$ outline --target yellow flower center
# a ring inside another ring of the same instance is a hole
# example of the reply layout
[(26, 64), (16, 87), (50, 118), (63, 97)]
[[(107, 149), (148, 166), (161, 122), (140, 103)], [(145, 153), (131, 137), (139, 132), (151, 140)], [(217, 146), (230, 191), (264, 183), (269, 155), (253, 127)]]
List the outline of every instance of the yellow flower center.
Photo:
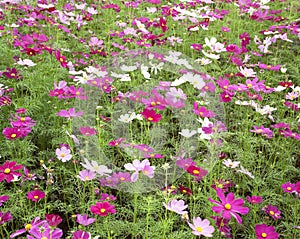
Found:
[(247, 85), (249, 88), (253, 86), (252, 84), (247, 84)]
[(31, 224), (27, 224), (26, 223), (25, 228), (28, 232), (29, 228), (30, 230), (32, 226)]
[(146, 176), (148, 173), (148, 171), (147, 170), (143, 170), (143, 172)]
[(257, 132), (258, 133), (262, 133), (264, 131), (262, 129), (258, 129)]
[(229, 87), (227, 86), (223, 86), (224, 89), (227, 89)]
[(287, 190), (291, 191), (289, 190), (293, 189), (291, 187), (287, 187)]
[(146, 118), (150, 121), (152, 121), (154, 119), (151, 117)]
[(107, 210), (103, 208), (99, 210), (101, 211), (99, 212), (103, 213)]
[(151, 102), (151, 106), (155, 106), (157, 104), (155, 102)]
[(198, 232), (202, 232), (202, 228), (200, 227), (196, 227), (196, 229)]
[(271, 67), (271, 65), (268, 65), (267, 68), (270, 69)]
[(64, 62), (64, 59), (61, 57), (59, 58), (60, 62)]
[(17, 76), (13, 73), (11, 73), (11, 76)]
[(231, 205), (228, 203), (226, 204), (225, 205), (225, 209), (230, 210), (231, 209)]
[(193, 170), (193, 172), (192, 170), (193, 174), (199, 174), (200, 173), (199, 170)]
[(85, 180), (90, 180), (89, 176), (87, 176), (86, 175)]
[(8, 168), (6, 168), (4, 171), (5, 174), (8, 174), (12, 171)]
[(44, 236), (40, 239), (48, 239), (48, 238)]
[(34, 199), (38, 199), (39, 198), (36, 194), (34, 197)]
[(121, 177), (120, 180), (123, 181), (126, 179), (123, 177)]
[(61, 155), (62, 158), (66, 156), (65, 155), (63, 152)]
[(12, 135), (11, 133), (11, 138), (15, 138), (17, 136), (14, 132)]
[(184, 193), (188, 192), (184, 189), (181, 191)]
[(267, 235), (266, 233), (262, 233), (261, 235), (264, 239), (265, 237), (266, 239)]
[(273, 215), (275, 214), (274, 211), (269, 211), (270, 214)]
[(21, 121), (25, 121), (25, 118), (23, 117), (20, 118)]

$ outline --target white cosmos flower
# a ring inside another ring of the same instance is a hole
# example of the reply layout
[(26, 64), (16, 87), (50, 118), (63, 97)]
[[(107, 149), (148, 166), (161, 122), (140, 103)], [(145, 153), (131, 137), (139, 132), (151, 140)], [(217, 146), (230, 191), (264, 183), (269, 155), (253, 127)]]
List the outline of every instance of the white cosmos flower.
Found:
[(150, 74), (148, 71), (149, 67), (144, 65), (143, 63), (141, 66), (141, 72), (145, 79), (151, 79)]
[(117, 78), (121, 81), (131, 81), (131, 78), (129, 74), (119, 74), (112, 72), (111, 71), (111, 76)]
[(197, 135), (197, 131), (195, 130), (190, 131), (189, 129), (182, 129), (181, 132), (178, 133), (184, 137), (189, 138), (195, 135), (196, 133)]
[(255, 178), (252, 174), (252, 173), (247, 170), (241, 165), (240, 168), (241, 169), (236, 171), (239, 172), (240, 172), (247, 175), (248, 176), (253, 179)]
[(205, 52), (207, 51), (202, 50), (202, 53), (208, 58), (212, 59), (216, 59), (216, 60), (220, 58), (220, 56), (216, 54), (210, 53)]
[(239, 166), (240, 162), (241, 161), (233, 161), (230, 159), (226, 159), (228, 160), (224, 160), (222, 163), (227, 167), (231, 168), (235, 168)]
[(28, 59), (23, 59), (25, 60), (19, 59), (19, 62), (18, 60), (17, 64), (25, 66), (27, 66), (31, 67), (36, 65), (32, 60)]
[(159, 72), (157, 71), (161, 71), (163, 68), (164, 63), (162, 62), (161, 62), (158, 64), (150, 62), (149, 64), (151, 65), (151, 73), (155, 72), (154, 73), (155, 75)]
[(122, 71), (129, 72), (137, 70), (137, 66), (130, 66), (122, 65), (120, 68)]
[(108, 175), (113, 171), (109, 169), (108, 168), (108, 167), (104, 165), (98, 165), (98, 163), (96, 161), (92, 160), (91, 163), (85, 158), (84, 157), (85, 164), (81, 163), (80, 164), (84, 167), (89, 170), (97, 173), (102, 176), (103, 175), (109, 176)]
[(205, 85), (205, 83), (200, 75), (196, 74), (192, 75), (191, 77), (189, 77), (187, 81), (191, 83), (195, 88), (199, 90), (203, 88)]
[(207, 65), (211, 63), (212, 61), (210, 59), (204, 58), (199, 58), (194, 61), (198, 62), (202, 65)]

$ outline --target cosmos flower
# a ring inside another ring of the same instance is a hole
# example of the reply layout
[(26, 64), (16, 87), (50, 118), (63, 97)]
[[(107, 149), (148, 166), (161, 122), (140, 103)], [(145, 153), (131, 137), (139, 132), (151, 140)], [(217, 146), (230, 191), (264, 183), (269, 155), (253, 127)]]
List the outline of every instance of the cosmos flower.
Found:
[(221, 201), (221, 202), (216, 201), (212, 199), (208, 198), (209, 201), (217, 205), (218, 206), (213, 206), (212, 209), (214, 212), (219, 213), (221, 214), (223, 218), (228, 219), (230, 219), (232, 215), (237, 221), (240, 225), (242, 222), (242, 220), (239, 214), (246, 214), (249, 212), (249, 208), (245, 207), (243, 207), (244, 201), (243, 199), (239, 198), (240, 199), (235, 199), (235, 195), (233, 193), (229, 193), (226, 197), (221, 189), (218, 188), (216, 189), (217, 195)]
[(199, 236), (204, 235), (202, 236), (209, 237), (213, 237), (212, 233), (215, 231), (214, 227), (210, 225), (210, 222), (206, 219), (203, 220), (199, 217), (195, 217), (197, 218), (193, 218), (193, 223), (188, 222), (188, 224), (193, 231), (192, 232), (194, 235)]
[(178, 200), (174, 199), (172, 200), (167, 204), (163, 203), (164, 207), (169, 210), (181, 215), (189, 213), (187, 211), (183, 211), (189, 206), (184, 204), (186, 203), (182, 200)]

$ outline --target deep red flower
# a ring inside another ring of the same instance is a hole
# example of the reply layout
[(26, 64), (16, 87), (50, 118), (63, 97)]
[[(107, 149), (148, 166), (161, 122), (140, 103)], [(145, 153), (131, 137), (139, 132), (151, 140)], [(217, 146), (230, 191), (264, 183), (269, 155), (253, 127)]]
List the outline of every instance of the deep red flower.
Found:
[(142, 111), (141, 114), (147, 121), (152, 122), (159, 122), (161, 119), (163, 117), (159, 114), (157, 114), (155, 110), (152, 110), (144, 109), (143, 113)]
[(187, 170), (188, 173), (196, 177), (197, 179), (197, 181), (199, 181), (205, 176), (208, 174), (208, 171), (197, 166), (193, 165), (192, 165), (188, 167)]
[(11, 162), (7, 161), (2, 165), (0, 165), (0, 182), (1, 182), (5, 179), (9, 184), (14, 178), (14, 176), (22, 176), (22, 174), (14, 171), (16, 171), (21, 169), (24, 167), (21, 164), (19, 165), (18, 166), (16, 162)]
[(59, 215), (55, 214), (46, 214), (45, 217), (47, 221), (50, 226), (55, 227), (61, 223), (62, 222), (62, 218)]
[(166, 32), (168, 29), (166, 20), (164, 18), (160, 18), (159, 23), (161, 28), (163, 32)]

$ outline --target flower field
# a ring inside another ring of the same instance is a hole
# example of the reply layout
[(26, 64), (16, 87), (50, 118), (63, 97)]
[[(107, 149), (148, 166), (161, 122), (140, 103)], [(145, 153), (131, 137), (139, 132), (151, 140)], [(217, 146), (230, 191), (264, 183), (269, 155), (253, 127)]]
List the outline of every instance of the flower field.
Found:
[(300, 79), (300, 3), (295, 0), (181, 0), (171, 1), (159, 0), (115, 1), (69, 0), (0, 0), (0, 239), (18, 238), (39, 239), (178, 239), (202, 238), (269, 239), (300, 239)]

